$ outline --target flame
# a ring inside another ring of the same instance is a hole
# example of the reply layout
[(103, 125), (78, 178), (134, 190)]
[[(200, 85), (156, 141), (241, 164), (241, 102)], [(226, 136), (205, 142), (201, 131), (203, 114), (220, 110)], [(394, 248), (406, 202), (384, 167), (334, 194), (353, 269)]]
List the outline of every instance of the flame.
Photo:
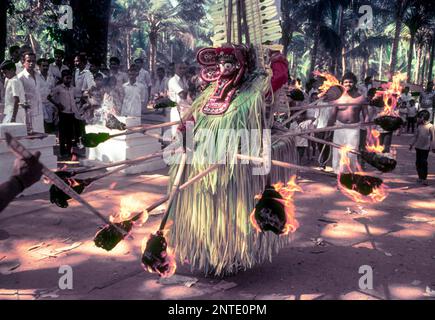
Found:
[[(259, 233), (262, 232), (262, 231), (257, 222), (255, 218), (255, 208), (254, 208), (251, 213), (250, 216), (250, 221), (255, 230)], [(258, 197), (257, 199), (258, 195), (254, 198), (258, 200), (259, 199)]]
[(366, 146), (366, 150), (369, 152), (382, 153), (384, 149), (384, 146), (380, 144), (380, 139), (379, 141), (380, 133), (380, 132), (374, 129), (372, 129), (369, 133), (368, 139)]
[(313, 73), (315, 76), (322, 77), (326, 79), (323, 83), (322, 86), (319, 87), (320, 94), (317, 96), (321, 97), (324, 96), (329, 89), (334, 86), (341, 86), (341, 84), (339, 80), (334, 76), (331, 74), (325, 72), (321, 72), (316, 70)]
[(297, 89), (302, 90), (302, 85), (298, 83), (300, 82), (296, 81), (294, 87)]
[[(285, 186), (281, 181), (273, 185), (272, 185), (278, 193), (280, 193), (283, 199), (274, 199), (281, 203), (284, 207), (285, 212), (286, 216), (286, 222), (282, 235), (288, 235), (290, 232), (293, 233), (299, 228), (299, 224), (295, 217), (295, 211), (294, 201), (293, 197), (295, 192), (303, 192), (302, 188), (296, 183), (296, 176), (292, 176)], [(255, 208), (250, 215), (251, 224), (257, 232), (261, 232), (261, 229), (258, 225), (255, 218)], [(257, 195), (254, 199), (261, 199), (261, 195)]]
[(378, 96), (383, 96), (384, 105), (385, 105), (384, 109), (380, 116), (393, 116), (398, 117), (399, 115), (398, 111), (394, 109), (396, 109), (398, 98), (402, 92), (401, 82), (407, 80), (407, 75), (404, 73), (399, 73), (395, 75), (394, 74), (392, 82), (382, 85), (383, 91), (379, 91), (375, 94)]
[(126, 221), (131, 219), (138, 214), (142, 213), (140, 224), (145, 223), (148, 219), (149, 216), (147, 211), (142, 208), (144, 208), (144, 204), (133, 196), (128, 196), (126, 197), (122, 197), (120, 201), (120, 205), (119, 212), (116, 216), (110, 216), (109, 218), (111, 222), (115, 222), (115, 221), (119, 222)]
[(342, 174), (346, 172), (350, 173), (354, 173), (362, 176), (367, 175), (362, 169), (357, 160), (355, 158), (357, 171), (353, 172), (348, 154), (348, 152), (353, 149), (349, 146), (343, 146), (340, 150), (340, 172), (337, 177), (337, 181), (339, 190), (347, 197), (353, 201), (357, 203), (379, 203), (385, 200), (388, 195), (386, 189), (385, 185), (383, 184), (378, 188), (373, 188), (372, 193), (367, 196), (363, 195), (357, 191), (352, 189), (349, 189), (341, 183), (340, 179)]

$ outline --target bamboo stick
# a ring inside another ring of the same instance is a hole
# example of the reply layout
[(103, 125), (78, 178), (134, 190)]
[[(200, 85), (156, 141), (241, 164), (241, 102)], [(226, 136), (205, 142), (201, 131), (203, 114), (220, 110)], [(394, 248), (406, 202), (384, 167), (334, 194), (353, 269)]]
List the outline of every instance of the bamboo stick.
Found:
[(368, 123), (360, 123), (348, 124), (337, 126), (328, 126), (330, 127), (312, 129), (299, 132), (291, 132), (280, 135), (277, 135), (276, 138), (280, 138), (292, 136), (299, 136), (307, 134), (324, 132), (328, 132), (342, 129), (346, 129), (357, 128), (366, 127), (374, 125), (374, 123), (370, 122), (366, 122)]
[[(280, 161), (276, 160), (271, 160), (271, 164), (275, 166), (281, 167), (289, 169), (293, 169), (308, 172), (320, 174), (330, 176), (337, 176), (334, 174), (325, 172), (314, 168), (302, 166), (290, 163)], [(238, 154), (237, 157), (240, 160), (247, 160), (255, 162), (264, 162), (268, 160), (259, 157), (255, 157), (246, 155)]]
[[(195, 176), (179, 187), (179, 191), (183, 191), (184, 190), (207, 175), (218, 168), (220, 164), (216, 164), (212, 166), (211, 166), (205, 170), (199, 173)], [(154, 203), (149, 206), (144, 212), (150, 212), (164, 203), (170, 199), (170, 195), (166, 195)], [(142, 211), (141, 213), (137, 214), (132, 220), (136, 221), (143, 213)]]
[[(66, 194), (81, 204), (89, 210), (93, 214), (103, 221), (105, 223), (111, 226), (123, 235), (126, 235), (126, 232), (111, 222), (95, 208), (83, 198), (72, 188), (53, 172), (44, 165), (37, 160), (40, 164), (42, 168), (42, 172), (52, 183)], [(7, 132), (5, 135), (8, 145), (12, 150), (16, 154), (21, 157), (26, 161), (30, 161), (35, 158), (25, 147), (16, 140)]]
[(90, 172), (97, 171), (113, 167), (115, 167), (123, 165), (134, 165), (134, 164), (148, 160), (162, 156), (164, 153), (164, 151), (161, 151), (145, 156), (130, 160), (124, 160), (101, 166), (92, 168), (79, 170), (75, 171), (71, 171), (72, 175), (76, 175)]
[(303, 111), (311, 109), (317, 109), (325, 107), (331, 107), (350, 106), (365, 105), (369, 105), (369, 103), (336, 103), (338, 104), (334, 104), (312, 105), (313, 104), (299, 106), (290, 108), (288, 108), (292, 111)]
[[(289, 117), (290, 118), (286, 120), (281, 124), (284, 126), (291, 122), (292, 120), (296, 118), (304, 112), (304, 111), (314, 107), (314, 108), (318, 108), (319, 107), (318, 104), (319, 102), (320, 104), (321, 100), (318, 100), (308, 105), (306, 109), (302, 109), (297, 112)], [(294, 109), (290, 108), (290, 112), (291, 111)]]
[(169, 216), (169, 211), (175, 198), (178, 194), (180, 189), (180, 182), (183, 176), (187, 158), (187, 154), (183, 153), (180, 165), (179, 165), (178, 169), (171, 192), (169, 196), (168, 204), (163, 218), (160, 225), (159, 230), (160, 231), (164, 230), (167, 221)]
[[(319, 143), (323, 144), (339, 149), (343, 148), (344, 147), (340, 145), (332, 142), (314, 137), (307, 135), (302, 135), (303, 138)], [(349, 152), (357, 155), (361, 155), (362, 154), (358, 151), (354, 149), (351, 149), (347, 151)]]
[(134, 127), (129, 128), (124, 132), (116, 134), (110, 135), (110, 138), (138, 133), (144, 133), (151, 130), (169, 127), (175, 125), (179, 125), (181, 121), (174, 121), (172, 122), (167, 122), (160, 124), (148, 126), (141, 126), (141, 128), (137, 127), (138, 128)]

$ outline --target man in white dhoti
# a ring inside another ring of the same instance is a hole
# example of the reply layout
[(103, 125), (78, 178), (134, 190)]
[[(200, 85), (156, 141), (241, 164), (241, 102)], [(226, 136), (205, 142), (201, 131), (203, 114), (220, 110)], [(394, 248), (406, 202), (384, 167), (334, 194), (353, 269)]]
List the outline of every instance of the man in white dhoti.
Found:
[[(366, 99), (358, 91), (356, 86), (357, 80), (356, 76), (353, 73), (349, 72), (343, 76), (342, 83), (345, 89), (344, 93), (338, 100), (334, 101), (334, 104), (353, 104), (348, 106), (337, 106), (333, 109), (328, 122), (328, 126), (361, 123), (360, 114), (362, 112), (364, 121), (368, 120), (367, 106), (365, 105)], [(360, 139), (360, 128), (353, 128), (351, 129), (345, 129), (335, 130), (334, 135), (333, 142), (337, 144), (350, 147), (353, 149), (358, 150)], [(340, 150), (334, 147), (333, 154), (333, 168), (335, 173), (340, 173), (347, 168), (340, 168)], [(353, 172), (357, 172), (358, 165), (357, 156), (354, 154), (348, 153), (348, 157), (350, 158), (350, 168)]]
[(32, 130), (34, 132), (45, 133), (44, 126), (43, 108), (41, 96), (41, 87), (43, 80), (40, 74), (35, 71), (36, 63), (36, 55), (32, 52), (27, 52), (22, 55), (22, 62), (24, 70), (19, 73), (17, 77), (22, 83), (24, 88), (25, 94), (26, 103), (30, 106), (28, 111), (29, 117), (29, 122), (31, 122)]

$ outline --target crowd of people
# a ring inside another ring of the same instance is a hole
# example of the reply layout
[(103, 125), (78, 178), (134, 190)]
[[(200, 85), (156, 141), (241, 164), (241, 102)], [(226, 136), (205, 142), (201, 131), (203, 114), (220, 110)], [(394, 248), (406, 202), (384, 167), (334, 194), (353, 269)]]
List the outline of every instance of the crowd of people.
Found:
[[(85, 53), (78, 53), (70, 64), (65, 57), (65, 52), (55, 48), (52, 58), (38, 58), (29, 46), (12, 46), (9, 50), (9, 58), (1, 63), (0, 68), (0, 121), (4, 123), (23, 123), (27, 125), (28, 132), (57, 134), (59, 139), (60, 158), (69, 158), (74, 155), (80, 145), (80, 139), (85, 132), (85, 125), (103, 121), (108, 112), (120, 117), (141, 117), (148, 112), (155, 112), (152, 106), (162, 99), (169, 99), (186, 107), (196, 96), (201, 84), (194, 65), (189, 67), (186, 63), (172, 64), (165, 66), (158, 66), (154, 78), (147, 69), (142, 57), (135, 58), (125, 72), (118, 57), (111, 57), (108, 62), (109, 67), (89, 59)], [(163, 108), (160, 112), (165, 120), (178, 121), (180, 114), (178, 108), (169, 111)]]
[[(80, 145), (80, 138), (85, 132), (85, 125), (103, 121), (107, 112), (123, 117), (142, 117), (161, 101), (172, 100), (178, 108), (164, 108), (159, 111), (164, 116), (164, 120), (178, 121), (205, 85), (198, 75), (197, 68), (184, 63), (173, 64), (157, 67), (155, 77), (145, 67), (144, 59), (140, 57), (136, 58), (125, 72), (118, 57), (111, 57), (108, 62), (109, 67), (88, 59), (86, 53), (76, 54), (72, 64), (68, 64), (63, 50), (55, 49), (52, 58), (37, 58), (29, 46), (12, 46), (9, 50), (9, 58), (1, 63), (0, 92), (0, 114), (3, 114), (3, 123), (26, 123), (29, 132), (58, 134), (61, 158), (69, 158), (75, 154), (76, 147)], [(371, 77), (367, 77), (360, 85), (354, 73), (346, 72), (341, 81), (345, 92), (337, 101), (327, 102), (319, 100), (322, 93), (319, 78), (309, 80), (303, 90), (301, 79), (289, 80), (288, 91), (293, 93), (288, 96), (289, 117), (293, 114), (291, 108), (317, 102), (324, 107), (310, 109), (296, 117), (288, 126), (293, 131), (364, 122), (371, 122), (383, 109), (375, 101), (375, 93), (380, 87), (380, 83), (375, 83)], [(416, 134), (412, 145), (418, 151), (416, 164), (419, 174), (419, 182), (427, 183), (427, 153), (433, 146), (433, 128), (435, 104), (434, 82), (430, 81), (423, 92), (411, 93), (409, 87), (405, 87), (401, 95), (397, 99), (397, 108), (404, 125), (397, 131), (397, 135), (407, 133)], [(296, 137), (296, 143), (300, 164), (312, 162), (317, 156), (317, 164), (324, 169), (330, 160), (333, 170), (337, 173), (341, 170), (339, 150), (324, 144), (310, 141), (302, 137)], [(356, 150), (364, 150), (371, 128), (362, 127), (315, 133), (314, 137), (343, 145), (347, 145)], [(384, 148), (383, 152), (395, 157), (391, 148), (393, 132), (388, 132), (377, 126), (380, 136), (380, 142)], [(352, 165), (358, 161), (364, 168), (364, 161), (353, 154), (349, 154)]]

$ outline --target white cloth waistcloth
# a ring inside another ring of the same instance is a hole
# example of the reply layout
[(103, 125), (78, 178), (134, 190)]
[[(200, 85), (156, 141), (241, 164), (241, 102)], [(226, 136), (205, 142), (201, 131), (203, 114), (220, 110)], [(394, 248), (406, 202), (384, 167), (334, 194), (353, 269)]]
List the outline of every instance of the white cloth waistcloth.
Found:
[[(360, 140), (360, 128), (351, 128), (347, 129), (343, 129), (335, 130), (334, 133), (333, 142), (340, 145), (344, 146), (348, 146), (356, 150), (358, 149)], [(334, 172), (337, 174), (343, 171), (347, 171), (347, 168), (340, 168), (340, 150), (337, 148), (333, 148), (333, 157), (332, 161), (333, 167)], [(350, 167), (353, 172), (357, 172), (358, 164), (357, 155), (348, 152), (348, 156), (350, 160)], [(336, 125), (342, 125), (344, 124), (338, 121), (337, 120)]]

